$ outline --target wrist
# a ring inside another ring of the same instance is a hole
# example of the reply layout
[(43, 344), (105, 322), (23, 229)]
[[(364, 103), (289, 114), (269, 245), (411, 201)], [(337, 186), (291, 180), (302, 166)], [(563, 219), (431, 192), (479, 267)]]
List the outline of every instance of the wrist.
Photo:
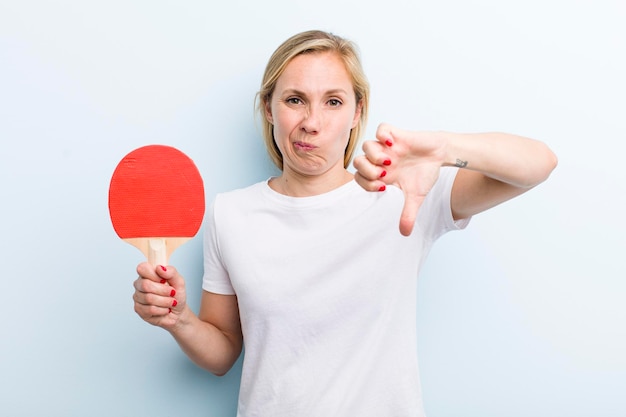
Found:
[(441, 136), (441, 140), (444, 144), (444, 155), (442, 165), (448, 167), (466, 168), (469, 162), (467, 158), (464, 158), (459, 143), (462, 139), (462, 135), (448, 132), (437, 132)]
[(179, 311), (173, 311), (169, 314), (177, 315), (174, 325), (167, 329), (169, 333), (176, 338), (185, 334), (188, 329), (192, 328), (194, 319), (196, 319), (196, 317), (187, 304), (185, 303)]

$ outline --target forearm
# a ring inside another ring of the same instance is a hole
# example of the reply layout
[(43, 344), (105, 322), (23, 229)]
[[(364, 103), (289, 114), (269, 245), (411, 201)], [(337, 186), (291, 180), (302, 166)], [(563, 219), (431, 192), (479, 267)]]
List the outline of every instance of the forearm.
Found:
[(169, 331), (177, 342), (185, 354), (195, 363), (202, 368), (207, 370), (219, 376), (223, 375), (230, 369), (241, 353), (241, 342), (236, 335), (229, 335), (210, 323), (203, 321), (190, 310), (187, 306), (176, 327)]
[(443, 166), (455, 166), (479, 172), (486, 176), (519, 188), (531, 188), (547, 179), (557, 163), (557, 159), (553, 152), (542, 142), (511, 134), (498, 133), (463, 134), (442, 132), (438, 134), (446, 144), (445, 160)]

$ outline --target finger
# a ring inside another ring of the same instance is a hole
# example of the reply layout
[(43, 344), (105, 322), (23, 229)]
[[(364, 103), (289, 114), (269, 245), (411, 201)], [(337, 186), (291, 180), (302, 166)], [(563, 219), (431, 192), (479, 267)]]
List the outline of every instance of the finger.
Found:
[[(154, 325), (160, 325), (161, 320), (162, 320), (170, 314), (171, 310), (167, 305), (160, 305), (158, 300), (165, 299), (165, 297), (159, 297), (153, 294), (141, 292), (136, 290), (133, 295), (134, 307), (135, 312), (145, 321)], [(139, 278), (139, 279), (150, 283), (151, 281)]]
[(405, 193), (405, 201), (401, 215), (399, 227), (400, 231), (403, 236), (409, 236), (412, 232), (416, 220), (417, 214), (423, 202), (425, 197), (417, 194)]
[(136, 308), (140, 307), (150, 315), (160, 315), (167, 314), (178, 305), (178, 301), (172, 297), (164, 297), (149, 293), (135, 293), (134, 299)]
[(173, 287), (178, 291), (180, 290), (184, 290), (185, 286), (185, 280), (175, 267), (169, 265), (166, 267), (159, 267), (156, 269), (156, 273), (160, 280), (159, 282), (163, 282), (164, 279), (167, 284)]
[(181, 304), (181, 302), (186, 302), (185, 287), (185, 283), (183, 278), (174, 267), (170, 265), (166, 267), (161, 265), (154, 267), (145, 261), (136, 267), (141, 279), (136, 281), (136, 290), (145, 293), (150, 293), (167, 297), (176, 297), (176, 302), (172, 301), (173, 307)]
[(167, 297), (172, 297), (176, 295), (176, 290), (166, 282), (155, 282), (151, 280), (139, 277), (134, 283), (135, 292), (141, 294), (153, 294), (158, 296)]
[(169, 295), (172, 299), (171, 309), (177, 311), (181, 310), (186, 302), (186, 297), (185, 280), (175, 267), (169, 265), (166, 267), (156, 268), (157, 275), (163, 280), (165, 280), (171, 290)]
[[(132, 297), (134, 302), (134, 310), (145, 321), (156, 326), (167, 327), (174, 325), (176, 321), (176, 313), (180, 311), (173, 311), (182, 309), (182, 304), (179, 300), (180, 294), (178, 290), (169, 284), (171, 281), (180, 283), (184, 282), (174, 267), (163, 267), (159, 266), (154, 268), (147, 263), (142, 263), (137, 267), (137, 271), (140, 275), (133, 283), (135, 290)], [(183, 283), (182, 299), (185, 299)]]
[(133, 297), (134, 303), (134, 309), (137, 314), (144, 320), (149, 321), (153, 318), (167, 315), (171, 313), (171, 308), (167, 306), (162, 306), (151, 304), (145, 304), (145, 300), (141, 300), (136, 292)]
[(155, 282), (159, 282), (163, 279), (156, 273), (156, 268), (162, 268), (161, 266), (155, 267), (147, 262), (141, 262), (137, 267), (136, 271), (140, 277)]
[(387, 148), (379, 142), (373, 141), (364, 141), (362, 148), (367, 159), (371, 163), (382, 167), (391, 165), (392, 157), (389, 153)]
[(371, 163), (365, 155), (362, 155), (355, 158), (353, 162), (353, 166), (363, 179), (367, 181), (374, 181), (381, 180), (387, 175), (387, 171), (385, 166), (381, 167)]
[(392, 131), (392, 126), (386, 123), (382, 123), (377, 127), (376, 137), (378, 141), (382, 144), (384, 144), (388, 147), (393, 146), (394, 141), (394, 137)]
[(160, 316), (170, 314), (173, 308), (176, 308), (179, 303), (174, 297), (168, 296), (163, 296), (153, 293), (147, 293), (136, 291), (133, 295), (134, 306), (135, 310), (143, 319), (147, 319), (153, 316)]
[(376, 192), (376, 191), (381, 192), (386, 190), (386, 183), (381, 180), (369, 180), (365, 178), (357, 171), (354, 176), (355, 181), (364, 189), (367, 191)]
[[(145, 319), (150, 316), (168, 314), (171, 310), (180, 304), (180, 298), (185, 299), (183, 284), (182, 296), (177, 289), (170, 285), (171, 279), (179, 275), (174, 267), (160, 267), (154, 268), (147, 263), (143, 263), (138, 266), (137, 271), (141, 274), (138, 279), (134, 281), (135, 292), (132, 297), (135, 302), (135, 310), (141, 317)], [(178, 278), (179, 283), (183, 278)]]

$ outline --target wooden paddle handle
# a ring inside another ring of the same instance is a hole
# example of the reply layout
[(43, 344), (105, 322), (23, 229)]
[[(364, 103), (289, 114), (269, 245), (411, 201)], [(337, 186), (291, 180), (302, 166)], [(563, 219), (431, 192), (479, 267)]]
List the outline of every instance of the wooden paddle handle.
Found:
[(134, 246), (144, 254), (148, 262), (155, 267), (160, 266), (167, 266), (170, 258), (175, 249), (191, 239), (188, 237), (183, 238), (177, 237), (168, 237), (164, 238), (132, 238), (122, 239), (126, 242)]
[(148, 248), (147, 259), (150, 264), (156, 267), (160, 265), (165, 267), (168, 263), (168, 257), (166, 240), (162, 238), (155, 238), (151, 239), (148, 239)]

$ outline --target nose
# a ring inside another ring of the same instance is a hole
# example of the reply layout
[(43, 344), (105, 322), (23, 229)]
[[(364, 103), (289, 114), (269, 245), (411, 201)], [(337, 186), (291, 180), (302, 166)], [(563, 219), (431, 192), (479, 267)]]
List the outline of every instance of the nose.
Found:
[(317, 134), (320, 129), (322, 121), (321, 118), (322, 118), (321, 109), (320, 109), (313, 105), (308, 105), (304, 113), (303, 118), (301, 125), (301, 130), (308, 134)]

